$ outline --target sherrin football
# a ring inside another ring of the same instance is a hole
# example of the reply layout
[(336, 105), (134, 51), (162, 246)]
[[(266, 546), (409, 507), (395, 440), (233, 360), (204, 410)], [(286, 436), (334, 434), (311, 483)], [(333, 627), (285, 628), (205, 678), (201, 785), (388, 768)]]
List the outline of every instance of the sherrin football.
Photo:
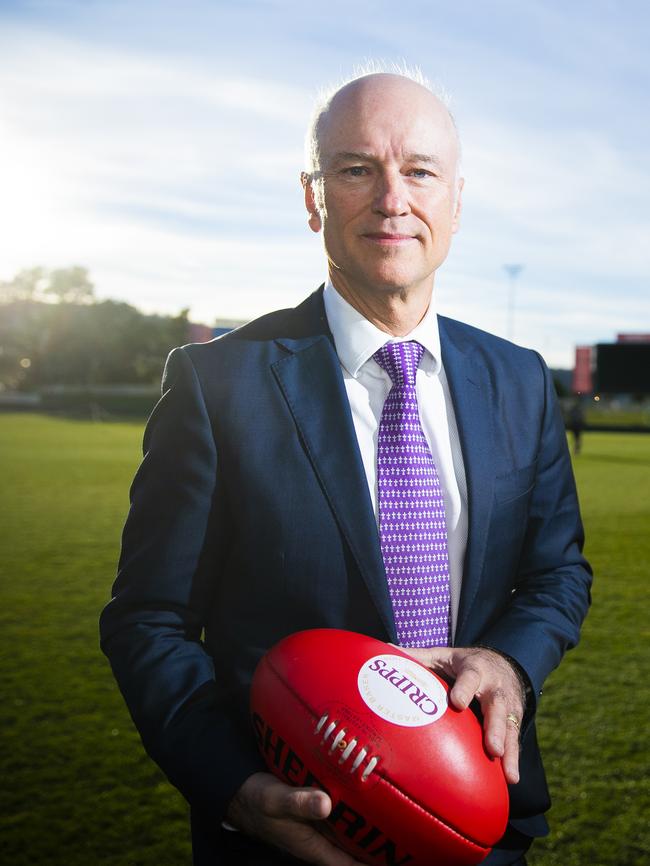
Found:
[(251, 691), (251, 713), (258, 744), (269, 770), (284, 782), (297, 786), (315, 786), (328, 792), (334, 808), (321, 827), (335, 843), (361, 862), (386, 866), (468, 866), (484, 859), (505, 830), (508, 812), (508, 792), (500, 760), (490, 758), (484, 750), (481, 725), (471, 710), (458, 711), (448, 704), (448, 684), (398, 648), (366, 636), (337, 629), (315, 629), (296, 633), (280, 641), (261, 660), (254, 675)]

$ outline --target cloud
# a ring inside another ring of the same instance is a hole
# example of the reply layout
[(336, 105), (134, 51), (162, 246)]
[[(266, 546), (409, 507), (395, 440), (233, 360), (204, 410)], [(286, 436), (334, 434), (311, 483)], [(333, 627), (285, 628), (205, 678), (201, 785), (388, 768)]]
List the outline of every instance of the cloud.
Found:
[(516, 337), (569, 365), (574, 343), (604, 338), (618, 330), (650, 328), (647, 294), (650, 169), (645, 95), (650, 84), (641, 25), (649, 13), (616, 10), (603, 3), (567, 7), (551, 2), (500, 0), (483, 10), (467, 0), (433, 11), (429, 3), (414, 2), (407, 16), (395, 16), (394, 5), (377, 0), (372, 16), (342, 17), (350, 8), (341, 0), (308, 13), (292, 2), (204, 3), (128, 3), (116, 2), (35, 4), (28, 14), (6, 15), (0, 38), (0, 117), (2, 209), (0, 213), (0, 278), (39, 262), (53, 267), (78, 262), (89, 267), (101, 294), (124, 297), (146, 308), (172, 311), (189, 304), (195, 317), (246, 316), (296, 302), (322, 278), (324, 265), (319, 241), (306, 229), (297, 177), (302, 161), (302, 138), (315, 92), (368, 56), (420, 62), (425, 72), (451, 88), (465, 146), (466, 191), (463, 224), (449, 259), (436, 281), (442, 309), (488, 329), (505, 332), (508, 285), (502, 264), (517, 261), (526, 265), (517, 285)]
[(299, 205), (298, 175), (302, 156), (302, 129), (309, 105), (304, 88), (270, 81), (218, 76), (199, 64), (181, 67), (157, 58), (132, 57), (129, 53), (92, 47), (42, 33), (20, 33), (11, 41), (0, 68), (0, 87), (9, 95), (0, 123), (6, 157), (0, 167), (4, 203), (2, 229), (4, 240), (0, 269), (5, 274), (47, 256), (47, 263), (82, 259), (94, 269), (103, 265), (96, 259), (107, 237), (111, 238), (113, 255), (122, 257), (125, 271), (134, 251), (120, 246), (119, 238), (139, 236), (145, 249), (147, 239), (159, 232), (168, 247), (182, 247), (189, 238), (212, 249), (210, 237), (237, 237), (250, 248), (264, 249), (265, 237), (298, 230), (301, 205), (290, 214), (289, 203)]

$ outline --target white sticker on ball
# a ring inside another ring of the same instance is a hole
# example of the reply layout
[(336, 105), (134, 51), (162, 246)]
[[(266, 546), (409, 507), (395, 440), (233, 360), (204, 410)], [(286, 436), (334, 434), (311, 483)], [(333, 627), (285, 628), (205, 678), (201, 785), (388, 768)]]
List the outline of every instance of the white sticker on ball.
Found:
[(408, 727), (416, 727), (430, 724), (438, 720), (446, 711), (448, 703), (446, 691), (436, 677), (416, 662), (401, 656), (382, 654), (368, 659), (361, 668), (358, 675), (358, 688), (361, 696), (369, 708), (380, 717), (397, 725)]

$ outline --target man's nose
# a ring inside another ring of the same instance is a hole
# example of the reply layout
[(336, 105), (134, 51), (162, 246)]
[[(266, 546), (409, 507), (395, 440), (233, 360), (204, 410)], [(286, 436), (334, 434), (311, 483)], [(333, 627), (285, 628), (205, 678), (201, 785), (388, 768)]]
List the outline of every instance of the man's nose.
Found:
[(399, 172), (385, 172), (377, 178), (373, 206), (373, 211), (387, 217), (399, 216), (408, 214), (410, 210), (408, 200), (407, 190), (403, 178)]

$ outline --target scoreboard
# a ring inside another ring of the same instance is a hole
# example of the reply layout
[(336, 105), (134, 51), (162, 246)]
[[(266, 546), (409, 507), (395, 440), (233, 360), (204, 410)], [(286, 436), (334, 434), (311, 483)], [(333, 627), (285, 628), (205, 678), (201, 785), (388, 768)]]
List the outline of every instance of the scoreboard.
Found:
[(596, 345), (596, 353), (595, 388), (599, 393), (628, 393), (638, 395), (650, 394), (650, 341), (622, 341), (615, 343)]

